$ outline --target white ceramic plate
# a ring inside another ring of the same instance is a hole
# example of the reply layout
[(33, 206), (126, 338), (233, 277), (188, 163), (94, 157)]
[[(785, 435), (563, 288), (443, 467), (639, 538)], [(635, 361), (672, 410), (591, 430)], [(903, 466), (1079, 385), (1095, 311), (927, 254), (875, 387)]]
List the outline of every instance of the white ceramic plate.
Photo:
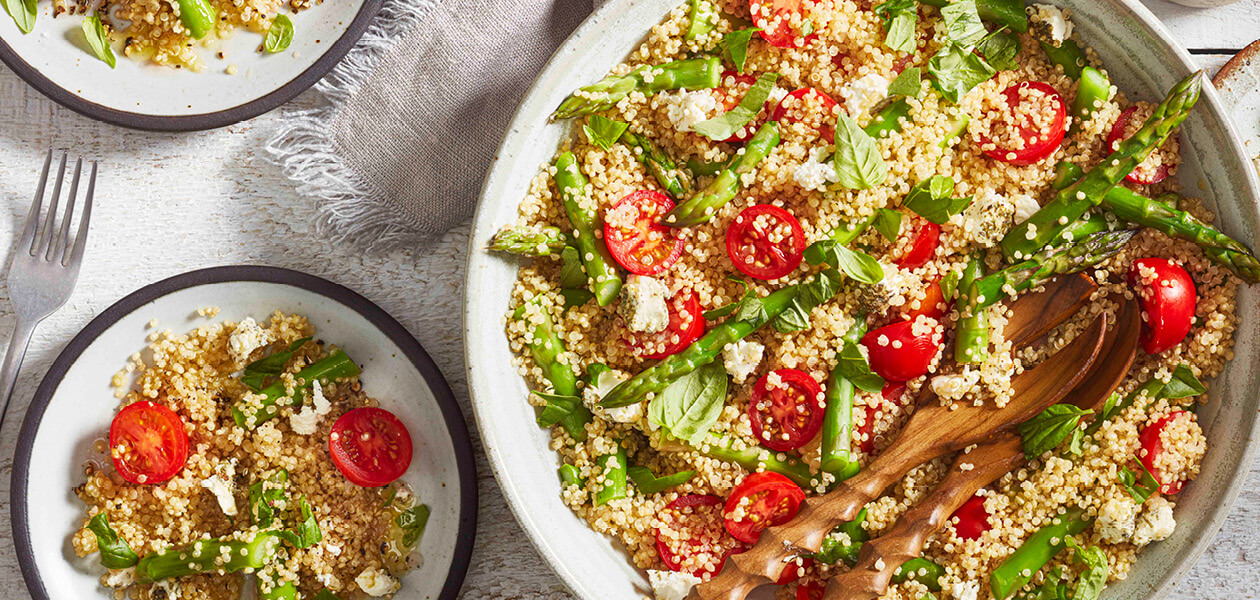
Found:
[(460, 410), (445, 380), (418, 342), (395, 320), (359, 294), (323, 279), (286, 269), (250, 266), (231, 266), (194, 271), (152, 284), (118, 301), (90, 323), (62, 352), (38, 389), (21, 429), (12, 475), (12, 519), (17, 556), (29, 591), (34, 600), (82, 600), (113, 597), (98, 581), (104, 571), (95, 554), (83, 560), (75, 556), (69, 540), (83, 521), (83, 506), (71, 490), (84, 480), (83, 467), (93, 441), (105, 437), (117, 406), (109, 381), (130, 355), (146, 346), (147, 322), (156, 318), (161, 326), (181, 333), (208, 321), (194, 313), (199, 307), (220, 306), (218, 319), (269, 318), (274, 310), (304, 314), (317, 329), (317, 337), (342, 346), (362, 367), (364, 389), (407, 425), (414, 443), (413, 463), (403, 478), (432, 512), (419, 548), (424, 563), (405, 577), (397, 600), (455, 600), (469, 565), (477, 511), (476, 476), (470, 441)]
[[(622, 548), (591, 530), (561, 502), (557, 456), (548, 449), (549, 434), (535, 425), (535, 410), (526, 403), (527, 386), (511, 365), (512, 355), (499, 317), (507, 312), (510, 292), (519, 263), (484, 251), (494, 232), (517, 219), (517, 208), (540, 164), (550, 162), (562, 137), (568, 134), (568, 122), (551, 123), (548, 115), (573, 89), (597, 80), (638, 46), (651, 28), (683, 0), (610, 0), (591, 16), (556, 53), (523, 102), (485, 182), (470, 241), (465, 300), (466, 364), (474, 408), (489, 462), (514, 513), (537, 548), (576, 595), (593, 600), (633, 600), (650, 592), (644, 574), (631, 565)], [(1211, 403), (1198, 412), (1210, 444), (1200, 475), (1179, 498), (1177, 532), (1168, 540), (1147, 548), (1127, 580), (1110, 585), (1105, 598), (1119, 600), (1162, 597), (1171, 590), (1220, 528), (1254, 455), (1260, 397), (1260, 353), (1256, 344), (1260, 341), (1260, 291), (1254, 286), (1240, 291), (1236, 356), (1223, 375), (1212, 383)], [(1158, 100), (1173, 84), (1195, 70), (1190, 56), (1138, 0), (1053, 0), (1073, 10), (1077, 32), (1103, 58), (1114, 81), (1132, 97)], [(1179, 171), (1186, 189), (1207, 199), (1224, 231), (1256, 248), (1260, 223), (1260, 184), (1215, 90), (1207, 85), (1200, 102), (1180, 132), (1186, 161)]]
[[(0, 11), (0, 59), (32, 86), (60, 104), (92, 118), (131, 128), (167, 131), (199, 130), (220, 127), (260, 115), (282, 104), (313, 85), (338, 63), (358, 40), (380, 8), (381, 0), (327, 0), (292, 17), (295, 32), (292, 44), (286, 51), (273, 55), (256, 51), (263, 39), (259, 34), (241, 29), (213, 49), (197, 48), (207, 67), (199, 73), (125, 58), (116, 46), (117, 66), (112, 70), (87, 49), (79, 15), (62, 15), (52, 19), (52, 3), (40, 1), (35, 29), (24, 36), (9, 16)], [(236, 66), (236, 74), (227, 74), (228, 65)], [(215, 57), (221, 50), (225, 59)]]
[(1219, 90), (1224, 101), (1230, 108), (1230, 116), (1242, 139), (1247, 152), (1253, 159), (1257, 169), (1260, 169), (1260, 40), (1257, 40), (1241, 51), (1222, 67), (1213, 80)]

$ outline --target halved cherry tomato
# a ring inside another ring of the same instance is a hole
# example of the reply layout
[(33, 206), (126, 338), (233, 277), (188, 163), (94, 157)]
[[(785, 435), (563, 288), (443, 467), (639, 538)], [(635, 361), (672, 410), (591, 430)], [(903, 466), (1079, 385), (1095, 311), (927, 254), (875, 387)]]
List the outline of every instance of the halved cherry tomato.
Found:
[(659, 224), (659, 220), (674, 207), (674, 203), (665, 195), (655, 191), (641, 190), (627, 195), (605, 212), (604, 237), (610, 252), (617, 263), (629, 271), (641, 275), (657, 275), (668, 269), (682, 254), (684, 241), (673, 228)]
[(928, 328), (916, 335), (914, 330), (920, 320), (914, 321), (902, 321), (890, 324), (869, 332), (862, 339), (862, 344), (866, 347), (871, 369), (885, 379), (894, 382), (902, 382), (917, 378), (927, 373), (933, 359), (940, 350), (940, 334), (937, 327)]
[(736, 268), (750, 277), (765, 280), (777, 279), (788, 275), (798, 267), (802, 260), (805, 243), (803, 230), (799, 222), (791, 213), (777, 206), (761, 204), (748, 207), (738, 214), (727, 230), (726, 246), (729, 257)]
[(921, 218), (920, 223), (914, 233), (909, 248), (897, 262), (898, 266), (904, 269), (915, 269), (928, 263), (934, 256), (940, 241), (941, 226)]
[(974, 540), (979, 538), (982, 533), (992, 528), (989, 522), (990, 516), (984, 505), (985, 497), (978, 495), (974, 495), (952, 514), (951, 518), (957, 518), (958, 522), (954, 526), (955, 533), (961, 538), (967, 540)]
[[(866, 414), (865, 422), (857, 430), (863, 437), (859, 446), (861, 451), (869, 454), (874, 448), (875, 440), (874, 433), (874, 425), (879, 406), (865, 406)], [(904, 406), (906, 386), (904, 382), (889, 382), (881, 389), (881, 395), (884, 400), (898, 406)]]
[[(728, 556), (747, 550), (745, 545), (730, 535), (723, 525), (723, 501), (719, 496), (692, 494), (679, 497), (667, 505), (658, 515), (662, 527), (654, 529), (658, 554), (665, 565), (673, 571), (683, 571), (699, 578), (719, 572)], [(717, 562), (716, 567), (697, 568), (710, 562)]]
[(354, 484), (364, 487), (379, 487), (387, 485), (398, 479), (407, 471), (412, 459), (412, 441), (407, 429), (392, 412), (376, 407), (362, 407), (346, 412), (334, 422), (329, 435), (329, 450), (333, 463), (344, 476)]
[(1197, 298), (1194, 282), (1184, 268), (1166, 259), (1160, 258), (1145, 258), (1134, 261), (1128, 273), (1128, 282), (1134, 288), (1142, 307), (1144, 326), (1140, 339), (1141, 345), (1147, 354), (1156, 355), (1176, 346), (1188, 335), (1193, 323)]
[(706, 324), (698, 297), (693, 291), (686, 289), (678, 292), (667, 302), (669, 321), (666, 329), (660, 332), (650, 333), (626, 331), (626, 341), (636, 355), (649, 359), (661, 359), (679, 352), (687, 347), (704, 333)]
[(912, 308), (905, 313), (905, 319), (913, 322), (920, 314), (938, 320), (946, 314), (947, 308), (940, 283), (941, 279), (937, 278), (926, 285), (925, 290), (925, 297), (919, 301), (919, 308)]
[[(802, 45), (817, 38), (818, 34), (812, 33), (801, 39), (799, 27), (808, 19), (803, 13), (803, 0), (749, 0), (750, 10), (754, 26), (761, 29), (760, 34), (762, 38), (774, 46), (782, 48), (800, 47), (796, 42), (800, 40)], [(795, 16), (799, 19), (795, 27), (792, 22)]]
[[(1153, 160), (1149, 158), (1127, 175), (1125, 179), (1132, 183), (1140, 185), (1150, 185), (1158, 183), (1167, 178), (1171, 172), (1170, 166), (1164, 162), (1152, 167), (1148, 164)], [(1134, 114), (1138, 110), (1136, 105), (1121, 112), (1107, 137), (1107, 150), (1113, 153), (1122, 141), (1130, 137), (1125, 135)]]
[[(811, 87), (798, 89), (786, 95), (776, 107), (771, 117), (773, 121), (804, 122), (810, 125), (819, 132), (820, 136), (829, 143), (834, 143), (834, 124), (836, 117), (833, 109), (838, 104), (825, 93)], [(817, 104), (821, 105), (816, 109), (806, 108), (806, 103)]]
[[(748, 74), (741, 74), (734, 71), (726, 71), (721, 74), (720, 87), (716, 88), (714, 92), (726, 111), (732, 110), (738, 106), (748, 91), (756, 81), (756, 78)], [(761, 110), (754, 118), (724, 141), (729, 143), (744, 142), (750, 140), (767, 118), (767, 109), (763, 106)]]
[(764, 446), (775, 451), (790, 451), (804, 446), (816, 436), (822, 426), (824, 411), (821, 401), (822, 393), (820, 384), (807, 373), (795, 369), (785, 368), (773, 371), (759, 379), (754, 388), (747, 410), (754, 437)]
[(808, 570), (813, 566), (814, 560), (809, 557), (799, 557), (800, 563), (799, 565), (794, 561), (788, 563), (781, 574), (779, 578), (775, 583), (780, 586), (787, 585), (800, 579), (801, 575), (801, 570)]
[(119, 475), (129, 482), (136, 484), (158, 484), (171, 479), (183, 468), (187, 460), (189, 449), (189, 439), (182, 420), (176, 413), (166, 406), (148, 401), (139, 401), (126, 406), (116, 415), (111, 424), (109, 435), (111, 459)]
[(1163, 432), (1174, 420), (1183, 417), (1192, 418), (1191, 414), (1183, 410), (1177, 410), (1167, 414), (1141, 431), (1139, 437), (1140, 446), (1143, 450), (1140, 460), (1145, 467), (1160, 485), (1160, 494), (1171, 495), (1180, 492), (1184, 484), (1183, 478), (1173, 481), (1166, 480), (1166, 475), (1156, 467), (1156, 460), (1165, 450), (1161, 436)]
[[(1060, 94), (1053, 88), (1047, 84), (1035, 81), (1024, 81), (1006, 88), (1003, 92), (1010, 110), (1009, 117), (1011, 121), (1008, 125), (1015, 128), (1023, 142), (1023, 148), (1006, 148), (998, 147), (992, 150), (985, 150), (986, 155), (996, 160), (1020, 166), (1033, 164), (1043, 160), (1052, 155), (1062, 142), (1066, 132), (1066, 106)], [(1051, 104), (1051, 121), (1048, 126), (1036, 126), (1029, 120), (1032, 116), (1044, 114), (1044, 108), (1024, 108), (1021, 112), (1021, 106), (1025, 100), (1020, 94), (1021, 90), (1031, 90), (1041, 94), (1048, 98)], [(993, 140), (985, 140), (987, 144)]]
[(765, 528), (786, 522), (795, 516), (805, 495), (799, 486), (783, 475), (772, 472), (754, 472), (745, 477), (731, 492), (726, 501), (724, 511), (725, 527), (736, 539), (749, 543), (756, 543)]
[(812, 581), (807, 583), (798, 585), (796, 592), (796, 600), (823, 600), (825, 587), (820, 582)]

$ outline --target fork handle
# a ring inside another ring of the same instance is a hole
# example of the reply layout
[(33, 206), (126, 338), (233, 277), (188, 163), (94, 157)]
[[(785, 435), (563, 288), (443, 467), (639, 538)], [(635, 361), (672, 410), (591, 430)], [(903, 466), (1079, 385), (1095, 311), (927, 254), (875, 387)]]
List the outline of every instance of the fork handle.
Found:
[(0, 389), (3, 393), (3, 404), (0, 408), (0, 430), (2, 430), (9, 405), (12, 398), (17, 376), (31, 339), (37, 322), (19, 315), (10, 342), (0, 373)]

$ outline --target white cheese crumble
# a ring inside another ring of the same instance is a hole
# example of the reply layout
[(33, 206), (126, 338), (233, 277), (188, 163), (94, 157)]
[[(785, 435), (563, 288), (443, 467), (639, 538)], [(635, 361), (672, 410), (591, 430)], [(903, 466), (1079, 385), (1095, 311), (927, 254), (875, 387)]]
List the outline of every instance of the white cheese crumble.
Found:
[(629, 375), (619, 370), (610, 369), (600, 372), (593, 385), (586, 386), (583, 390), (583, 400), (592, 410), (605, 415), (611, 420), (621, 423), (636, 423), (644, 416), (643, 402), (621, 407), (607, 408), (599, 407), (598, 403), (614, 388), (621, 383), (629, 379)]
[(1003, 195), (988, 191), (977, 196), (961, 214), (961, 225), (965, 238), (982, 247), (991, 247), (1002, 239), (1011, 226), (1015, 211), (1014, 203)]
[(697, 577), (689, 573), (648, 569), (649, 578), (656, 600), (683, 600), (690, 592), (693, 587), (702, 581)]
[(666, 303), (669, 293), (667, 286), (659, 280), (648, 276), (631, 275), (621, 291), (621, 303), (619, 309), (630, 330), (647, 333), (657, 333), (665, 330), (669, 321), (669, 315)]
[(228, 516), (234, 516), (238, 513), (235, 499), (233, 495), (235, 470), (237, 461), (233, 458), (226, 461), (221, 461), (216, 465), (214, 475), (201, 481), (201, 486), (214, 494), (219, 505), (224, 514)]
[(400, 583), (382, 570), (371, 568), (367, 568), (356, 577), (355, 582), (363, 592), (373, 597), (380, 597), (397, 591), (400, 587)]
[(129, 567), (124, 569), (110, 569), (104, 577), (102, 582), (105, 586), (117, 588), (131, 586), (135, 581), (135, 567)]
[(1139, 506), (1132, 499), (1126, 496), (1114, 496), (1107, 500), (1100, 508), (1096, 519), (1095, 526), (1102, 540), (1113, 544), (1126, 542), (1134, 535), (1136, 518)]
[(1011, 197), (1011, 200), (1014, 206), (1014, 223), (1017, 224), (1024, 222), (1040, 209), (1040, 205), (1036, 199), (1029, 195), (1025, 194), (1018, 194)]
[(933, 378), (930, 383), (931, 389), (940, 399), (952, 402), (961, 399), (976, 386), (980, 379), (981, 374), (979, 370), (973, 370), (969, 367), (964, 367), (963, 371), (953, 374), (939, 375)]
[(1174, 505), (1162, 496), (1156, 495), (1149, 498), (1144, 505), (1138, 518), (1132, 540), (1135, 545), (1142, 546), (1146, 545), (1153, 541), (1161, 541), (1169, 537), (1174, 531), (1176, 524), (1173, 513)]
[(253, 318), (247, 317), (237, 324), (228, 341), (230, 355), (237, 361), (244, 364), (257, 349), (265, 346), (273, 341), (270, 331), (261, 328)]
[(976, 600), (978, 596), (980, 589), (979, 583), (972, 581), (958, 581), (952, 583), (950, 587), (950, 594), (956, 600)]
[(764, 345), (758, 342), (742, 339), (726, 345), (722, 350), (724, 365), (728, 373), (730, 373), (736, 382), (741, 383), (747, 380), (761, 362), (765, 349)]
[(889, 80), (875, 73), (870, 73), (850, 82), (840, 90), (840, 95), (844, 100), (846, 110), (850, 116), (856, 118), (861, 115), (865, 114), (888, 97)]
[(801, 189), (822, 191), (826, 188), (828, 183), (838, 182), (838, 178), (833, 164), (829, 161), (822, 161), (826, 156), (826, 152), (819, 149), (812, 149), (810, 153), (810, 158), (795, 169), (793, 176), (794, 181)]
[(688, 91), (684, 89), (675, 94), (668, 94), (664, 95), (666, 114), (676, 130), (682, 132), (693, 131), (695, 124), (719, 115), (724, 112), (715, 95), (710, 90)]
[(1034, 38), (1056, 47), (1060, 47), (1073, 34), (1073, 25), (1070, 20), (1071, 9), (1061, 9), (1055, 6), (1046, 4), (1033, 4), (1026, 9), (1030, 18), (1030, 31)]

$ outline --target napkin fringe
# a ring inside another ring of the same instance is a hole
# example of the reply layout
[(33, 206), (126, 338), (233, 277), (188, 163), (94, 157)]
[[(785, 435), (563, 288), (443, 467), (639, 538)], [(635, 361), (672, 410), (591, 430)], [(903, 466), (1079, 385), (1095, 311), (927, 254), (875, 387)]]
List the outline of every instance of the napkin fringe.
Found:
[(279, 128), (265, 146), (268, 161), (279, 166), (287, 177), (298, 183), (297, 193), (315, 200), (318, 213), (317, 229), (334, 240), (372, 251), (386, 250), (423, 237), (415, 224), (399, 218), (399, 211), (390, 208), (387, 197), (346, 164), (335, 149), (328, 125), (343, 103), (356, 93), (387, 51), (437, 3), (433, 0), (407, 1), (387, 0), (356, 46), (315, 88), (324, 95), (326, 103), (318, 108), (286, 111)]

